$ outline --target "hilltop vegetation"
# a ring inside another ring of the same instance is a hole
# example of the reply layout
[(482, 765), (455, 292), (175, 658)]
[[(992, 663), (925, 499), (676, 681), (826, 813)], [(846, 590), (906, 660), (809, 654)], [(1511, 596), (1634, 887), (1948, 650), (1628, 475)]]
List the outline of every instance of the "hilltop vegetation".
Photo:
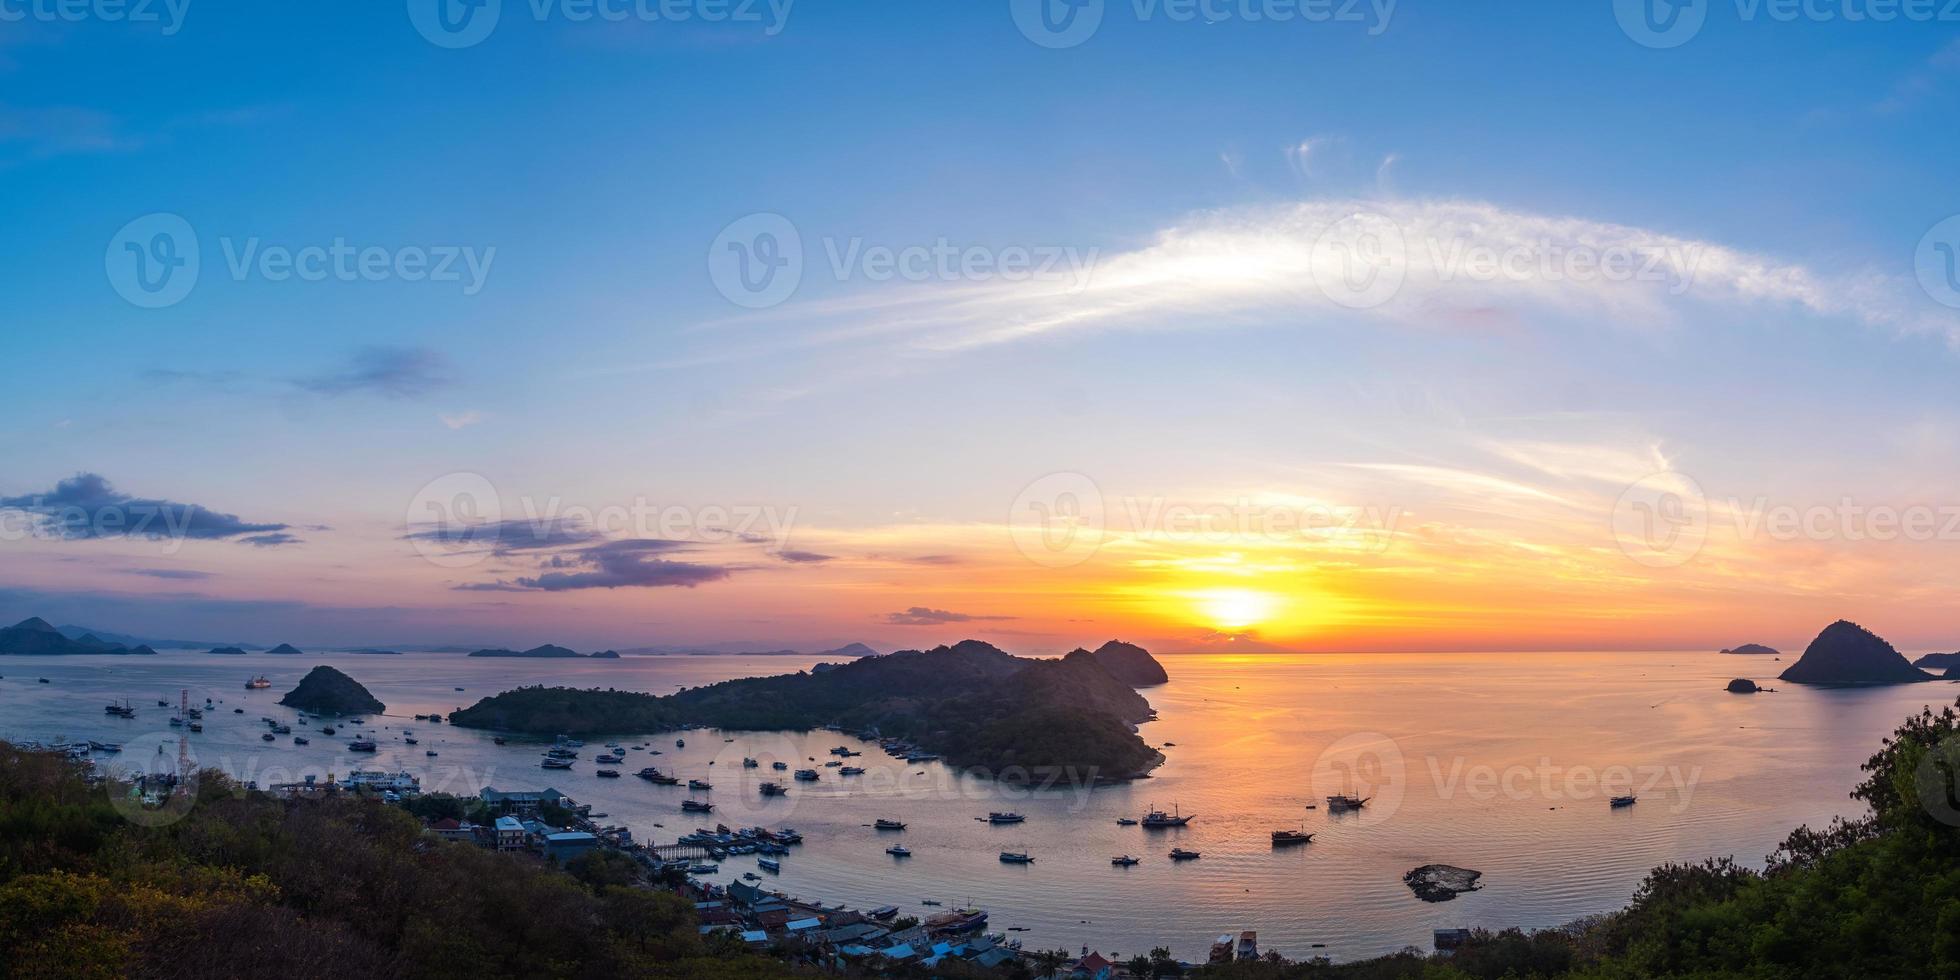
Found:
[(631, 692), (535, 687), (498, 694), (451, 715), (452, 724), (538, 734), (623, 734), (652, 732), (692, 725), (749, 730), (802, 730), (835, 724), (854, 730), (876, 727), (882, 734), (907, 739), (957, 765), (1038, 778), (1072, 768), (1081, 778), (1126, 778), (1148, 770), (1159, 758), (1130, 728), (1153, 716), (1148, 702), (1085, 650), (1057, 660), (1019, 659), (983, 642), (969, 640), (956, 645), (857, 660), (824, 671), (735, 680), (660, 696)]
[(532, 859), (432, 841), (404, 811), (352, 796), (288, 803), (239, 788), (214, 771), (201, 774), (197, 798), (182, 820), (152, 829), (124, 820), (103, 790), (88, 787), (63, 757), (0, 745), (0, 980), (20, 978), (337, 978), (759, 978), (792, 976), (785, 966), (699, 937), (691, 905), (674, 894), (619, 884), (620, 875), (568, 875)]

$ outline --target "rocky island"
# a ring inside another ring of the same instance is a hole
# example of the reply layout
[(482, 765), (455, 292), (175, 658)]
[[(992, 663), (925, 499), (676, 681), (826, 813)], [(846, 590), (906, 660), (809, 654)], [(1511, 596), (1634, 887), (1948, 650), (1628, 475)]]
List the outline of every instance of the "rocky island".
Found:
[(1728, 693), (1747, 694), (1759, 693), (1760, 687), (1752, 680), (1744, 678), (1738, 678), (1730, 681), (1726, 687)]
[(981, 768), (1006, 780), (1104, 782), (1140, 777), (1163, 760), (1133, 729), (1154, 715), (1148, 702), (1090, 652), (1079, 650), (1057, 660), (1018, 658), (978, 640), (948, 646), (860, 659), (823, 671), (734, 680), (659, 696), (629, 691), (532, 687), (501, 693), (450, 715), (452, 724), (533, 734), (638, 734), (695, 726), (740, 730), (808, 730), (832, 725), (902, 739), (959, 767)]
[(1111, 639), (1093, 652), (1092, 656), (1115, 676), (1134, 687), (1159, 685), (1168, 682), (1168, 676), (1161, 664), (1142, 648), (1136, 645)]
[(502, 657), (507, 658), (578, 659), (619, 659), (620, 655), (614, 651), (603, 651), (589, 655), (581, 654), (568, 648), (551, 644), (545, 644), (528, 650), (520, 651), (500, 648), (480, 649), (467, 655), (471, 657), (488, 658)]
[(1722, 654), (1739, 655), (1769, 655), (1773, 656), (1780, 655), (1780, 651), (1766, 645), (1754, 643), (1746, 643), (1734, 648), (1725, 648), (1718, 652)]
[(28, 656), (121, 655), (155, 655), (156, 651), (145, 645), (128, 646), (99, 639), (90, 633), (71, 640), (45, 620), (38, 617), (31, 617), (11, 627), (0, 628), (0, 655)]
[(1930, 680), (1932, 676), (1909, 663), (1892, 645), (1863, 627), (1845, 620), (1839, 620), (1824, 629), (1808, 646), (1799, 660), (1781, 674), (1780, 679), (1794, 682), (1825, 685), (1859, 685), (1903, 683)]
[(280, 704), (310, 713), (322, 715), (346, 715), (379, 713), (385, 710), (385, 705), (377, 699), (363, 686), (344, 673), (327, 666), (316, 666), (302, 680), (298, 686), (280, 699)]
[(1457, 895), (1480, 889), (1479, 882), (1482, 872), (1443, 864), (1432, 864), (1416, 868), (1405, 874), (1403, 880), (1422, 901), (1434, 903), (1453, 900)]

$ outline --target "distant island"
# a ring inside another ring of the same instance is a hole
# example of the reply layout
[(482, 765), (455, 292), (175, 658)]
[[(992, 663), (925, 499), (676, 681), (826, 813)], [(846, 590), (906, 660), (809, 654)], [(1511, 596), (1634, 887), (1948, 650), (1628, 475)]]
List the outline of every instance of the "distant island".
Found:
[(1960, 651), (1951, 653), (1929, 653), (1912, 662), (1915, 667), (1930, 669), (1949, 669), (1955, 667), (1960, 667)]
[(178, 649), (187, 650), (221, 648), (236, 648), (249, 651), (264, 649), (261, 645), (235, 641), (226, 642), (202, 640), (164, 639), (149, 638), (72, 624), (56, 626), (57, 631), (72, 640), (90, 636), (102, 641), (131, 648), (144, 647), (155, 649)]
[(1737, 647), (1720, 650), (1720, 654), (1745, 655), (1780, 655), (1780, 651), (1766, 645), (1754, 643), (1746, 643)]
[(316, 666), (305, 676), (297, 687), (282, 697), (279, 703), (309, 713), (325, 715), (343, 715), (379, 713), (385, 710), (385, 705), (374, 697), (366, 688), (347, 675), (329, 666)]
[(831, 725), (901, 739), (960, 767), (983, 767), (1002, 779), (1035, 781), (1071, 778), (1102, 783), (1147, 775), (1164, 758), (1140, 739), (1132, 727), (1154, 717), (1148, 702), (1092, 653), (1079, 650), (1057, 660), (1017, 658), (981, 641), (968, 640), (952, 646), (863, 658), (823, 671), (734, 680), (661, 696), (617, 690), (528, 687), (497, 694), (450, 715), (451, 724), (540, 735), (636, 734), (696, 726), (743, 730), (808, 730)]
[(1863, 627), (1845, 620), (1839, 620), (1824, 629), (1809, 645), (1801, 657), (1780, 675), (1780, 679), (1794, 682), (1824, 685), (1858, 685), (1904, 683), (1931, 680), (1932, 676), (1909, 663), (1892, 645)]
[(400, 651), (380, 649), (354, 649), (343, 652), (352, 655), (380, 655), (397, 656), (401, 655)]
[(619, 659), (620, 655), (614, 651), (608, 650), (586, 655), (561, 646), (546, 644), (524, 651), (517, 651), (498, 648), (482, 649), (469, 653), (468, 657), (492, 658), (496, 657), (511, 658), (580, 659)]
[(157, 651), (145, 645), (127, 646), (100, 639), (91, 634), (71, 639), (40, 617), (31, 617), (13, 626), (0, 629), (0, 655), (21, 656), (69, 656), (92, 655), (102, 656), (155, 655)]
[(287, 643), (282, 643), (265, 652), (268, 654), (275, 655), (303, 655), (303, 651)]
[(218, 647), (207, 651), (211, 655), (238, 656), (247, 655), (247, 651), (237, 647)]

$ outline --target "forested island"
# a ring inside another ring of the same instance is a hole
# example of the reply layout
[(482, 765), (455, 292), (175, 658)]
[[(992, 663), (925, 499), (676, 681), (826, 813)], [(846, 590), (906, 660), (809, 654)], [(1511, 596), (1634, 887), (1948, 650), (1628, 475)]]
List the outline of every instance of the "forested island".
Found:
[(315, 666), (296, 687), (280, 699), (280, 704), (319, 715), (345, 715), (379, 713), (385, 710), (385, 705), (377, 699), (362, 685), (346, 674), (328, 666)]
[(751, 730), (805, 730), (831, 725), (903, 739), (958, 766), (983, 768), (1009, 779), (1126, 779), (1144, 775), (1162, 760), (1132, 729), (1154, 715), (1148, 702), (1093, 654), (1080, 649), (1058, 660), (1018, 658), (978, 640), (954, 645), (859, 659), (824, 671), (735, 680), (659, 696), (627, 691), (532, 687), (497, 694), (449, 716), (455, 725), (532, 734), (592, 735), (645, 733), (695, 726)]
[(480, 649), (470, 653), (470, 657), (485, 658), (591, 659), (620, 659), (620, 654), (610, 650), (597, 652), (589, 655), (581, 654), (568, 648), (551, 644), (544, 644), (537, 647), (522, 651), (499, 648)]

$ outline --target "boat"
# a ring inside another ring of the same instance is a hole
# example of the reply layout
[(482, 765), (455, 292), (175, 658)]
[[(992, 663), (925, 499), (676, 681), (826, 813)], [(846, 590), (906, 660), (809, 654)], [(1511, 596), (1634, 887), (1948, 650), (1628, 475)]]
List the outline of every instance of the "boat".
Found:
[(499, 745), (503, 745), (507, 744), (506, 739), (501, 736), (493, 736), (493, 744)]
[(234, 713), (242, 715), (245, 711), (241, 708), (234, 708)]
[(561, 759), (576, 759), (578, 754), (575, 750), (561, 747), (553, 747), (545, 753), (549, 757)]
[(255, 690), (268, 689), (272, 686), (270, 680), (264, 675), (259, 675), (245, 682), (245, 689), (250, 690)]
[(910, 857), (911, 853), (909, 849), (901, 845), (894, 845), (886, 849), (886, 853), (895, 857)]
[(818, 781), (820, 777), (819, 773), (815, 770), (811, 769), (801, 769), (794, 772), (794, 778), (803, 781)]
[(875, 829), (882, 830), (896, 830), (901, 831), (905, 830), (907, 826), (904, 822), (882, 818), (877, 818), (874, 823)]
[(675, 747), (680, 748), (684, 748), (686, 743), (684, 739), (677, 739), (675, 742)]
[(782, 796), (787, 795), (787, 789), (780, 784), (772, 781), (760, 784), (759, 789), (762, 796)]
[(424, 753), (426, 757), (437, 757), (438, 755), (437, 751), (433, 750), (428, 750)]
[(572, 761), (564, 759), (547, 757), (541, 761), (541, 768), (560, 770), (568, 770), (572, 768)]
[(692, 790), (704, 790), (711, 791), (713, 788), (712, 784), (704, 780), (694, 778), (690, 778), (687, 782), (688, 788)]
[(1134, 818), (1123, 817), (1117, 819), (1116, 824), (1119, 826), (1135, 826), (1140, 822)]
[(897, 914), (899, 910), (896, 906), (887, 905), (872, 909), (866, 914), (871, 918), (879, 920), (888, 920), (894, 918)]
[(718, 865), (704, 863), (690, 866), (687, 871), (691, 874), (702, 875), (718, 873)]
[(595, 757), (595, 762), (609, 764), (615, 764), (623, 761), (623, 755), (615, 752), (607, 752)]
[(677, 777), (668, 776), (661, 773), (657, 768), (648, 767), (635, 774), (656, 785), (670, 786), (679, 785), (680, 781)]
[(1111, 858), (1112, 865), (1117, 866), (1127, 867), (1136, 865), (1140, 863), (1140, 859), (1133, 856), (1125, 855)]
[(303, 746), (310, 744), (310, 740), (303, 736), (296, 736), (293, 739), (293, 745)]
[(753, 758), (749, 758), (745, 757), (742, 764), (744, 768), (759, 768), (759, 763)]
[(404, 740), (405, 744), (413, 746), (419, 744), (418, 740), (412, 737), (405, 737)]
[(187, 727), (190, 732), (195, 733), (201, 733), (205, 730), (200, 722), (191, 722)]
[(126, 701), (120, 704), (112, 703), (105, 707), (105, 713), (127, 719), (135, 717), (135, 709)]
[(336, 733), (336, 729), (332, 726), (324, 726), (321, 730), (323, 735), (331, 736)]
[(986, 819), (991, 824), (1017, 824), (1025, 821), (1025, 816), (1014, 812), (1004, 812), (996, 811), (990, 813)]
[(1188, 824), (1195, 815), (1182, 815), (1174, 810), (1171, 814), (1153, 807), (1142, 820), (1142, 826), (1150, 828), (1182, 827)]
[(172, 717), (169, 721), (169, 725), (172, 727), (183, 727), (186, 723), (185, 719), (181, 717)]
[(844, 766), (839, 771), (840, 775), (845, 776), (855, 776), (862, 775), (866, 772), (865, 768), (853, 766)]
[(348, 751), (374, 753), (378, 751), (376, 743), (370, 740), (362, 739), (356, 739), (348, 744)]
[(121, 752), (122, 746), (117, 743), (107, 743), (91, 740), (88, 744), (90, 749), (97, 752), (113, 754)]
[(1608, 801), (1611, 808), (1620, 808), (1630, 806), (1637, 802), (1637, 797), (1633, 795), (1629, 794), (1628, 795), (1614, 796)]
[(598, 778), (611, 778), (615, 779), (620, 777), (619, 771), (612, 769), (598, 769), (595, 773)]
[(921, 905), (928, 906), (937, 907), (942, 905), (942, 903), (936, 900), (926, 899), (921, 901)]
[(275, 740), (276, 736), (269, 732), (261, 734), (262, 741), (271, 742)]
[(998, 858), (1002, 863), (1017, 864), (1031, 864), (1035, 860), (1032, 856), (1025, 852), (1001, 851)]
[[(978, 931), (986, 925), (987, 914), (984, 910), (972, 909), (960, 909), (929, 917), (924, 924), (929, 933), (953, 933)], [(927, 900), (921, 904), (937, 906), (941, 904), (936, 901)]]
[(1271, 841), (1274, 846), (1282, 846), (1309, 843), (1315, 834), (1295, 830), (1274, 830), (1271, 835)]
[(786, 763), (780, 761), (772, 762), (772, 769), (778, 771), (785, 771), (789, 768)]
[(1178, 848), (1174, 848), (1169, 852), (1169, 856), (1173, 861), (1198, 860), (1201, 856), (1200, 852)]
[(1349, 795), (1332, 795), (1325, 798), (1330, 812), (1343, 812), (1361, 809), (1373, 798), (1361, 798)]
[(684, 800), (681, 804), (682, 811), (687, 812), (711, 812), (714, 808), (714, 804), (689, 799), (691, 800)]
[(780, 873), (781, 869), (780, 863), (773, 858), (757, 858), (757, 865), (762, 869), (774, 873)]

